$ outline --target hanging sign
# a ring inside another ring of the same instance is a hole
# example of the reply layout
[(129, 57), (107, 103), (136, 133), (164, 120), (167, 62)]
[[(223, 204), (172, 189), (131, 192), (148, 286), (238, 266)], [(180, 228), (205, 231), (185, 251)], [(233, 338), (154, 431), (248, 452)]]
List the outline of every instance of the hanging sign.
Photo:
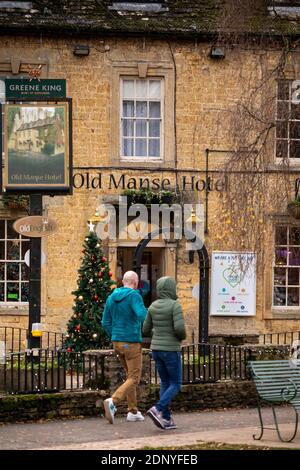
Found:
[(211, 288), (210, 315), (229, 316), (255, 316), (256, 312), (256, 257), (255, 253), (234, 252), (212, 252)]
[(35, 238), (49, 236), (57, 231), (57, 225), (55, 221), (51, 219), (46, 218), (42, 216), (29, 216), (17, 220), (13, 225), (14, 230), (25, 237), (31, 238)]

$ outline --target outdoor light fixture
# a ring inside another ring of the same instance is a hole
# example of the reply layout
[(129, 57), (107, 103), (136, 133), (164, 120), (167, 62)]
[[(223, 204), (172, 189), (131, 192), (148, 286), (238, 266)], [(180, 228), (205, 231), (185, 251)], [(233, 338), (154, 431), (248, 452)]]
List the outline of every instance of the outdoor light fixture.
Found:
[(87, 45), (75, 45), (73, 52), (74, 55), (79, 56), (88, 56), (90, 52), (90, 47)]
[(219, 47), (215, 46), (214, 45), (211, 49), (210, 54), (209, 53), (210, 58), (215, 59), (224, 59), (225, 57), (225, 53), (223, 49)]

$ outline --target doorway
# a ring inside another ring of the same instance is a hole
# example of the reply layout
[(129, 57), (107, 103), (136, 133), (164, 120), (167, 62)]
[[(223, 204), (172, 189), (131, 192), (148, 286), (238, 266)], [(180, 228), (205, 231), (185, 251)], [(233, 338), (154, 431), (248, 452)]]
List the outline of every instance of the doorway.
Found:
[[(146, 308), (156, 299), (156, 283), (159, 278), (164, 275), (165, 269), (165, 249), (160, 247), (148, 247), (143, 253), (141, 266), (140, 289)], [(136, 247), (118, 247), (117, 254), (117, 271), (116, 275), (117, 279), (117, 285), (121, 287), (123, 274), (127, 271), (133, 269), (133, 261)]]

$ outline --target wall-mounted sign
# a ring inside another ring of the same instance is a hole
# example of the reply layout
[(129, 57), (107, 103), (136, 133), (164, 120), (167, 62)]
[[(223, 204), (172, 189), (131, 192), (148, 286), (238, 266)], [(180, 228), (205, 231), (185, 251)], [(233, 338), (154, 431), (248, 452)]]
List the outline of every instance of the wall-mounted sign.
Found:
[(3, 126), (4, 142), (4, 150), (2, 159), (3, 175), (2, 187), (4, 191), (28, 193), (38, 191), (48, 194), (72, 192), (71, 175), (71, 159), (72, 155), (71, 132), (68, 102), (57, 104), (3, 104), (4, 116)]
[(66, 79), (5, 79), (5, 84), (6, 100), (14, 100), (42, 98), (44, 99), (55, 98), (66, 98)]
[[(30, 266), (30, 250), (27, 250), (24, 256), (25, 265), (26, 264), (29, 268)], [(43, 252), (41, 252), (41, 265), (42, 267), (45, 263), (46, 259), (45, 253)]]
[(48, 236), (56, 232), (57, 228), (57, 224), (54, 220), (46, 218), (42, 216), (27, 216), (29, 217), (24, 217), (15, 221), (13, 225), (14, 230), (25, 237), (33, 238), (42, 237)]
[(231, 316), (255, 316), (256, 312), (256, 256), (254, 253), (232, 252), (212, 252), (211, 289), (210, 315)]

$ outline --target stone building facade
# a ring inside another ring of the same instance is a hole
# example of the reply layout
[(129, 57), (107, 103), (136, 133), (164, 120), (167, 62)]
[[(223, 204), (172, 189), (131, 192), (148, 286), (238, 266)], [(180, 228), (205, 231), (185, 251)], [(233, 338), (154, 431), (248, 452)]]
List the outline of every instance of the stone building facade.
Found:
[[(15, 22), (3, 27), (0, 39), (0, 99), (5, 100), (3, 79), (7, 77), (29, 77), (33, 69), (40, 68), (40, 78), (58, 78), (67, 80), (67, 96), (73, 99), (73, 136), (74, 192), (72, 196), (43, 197), (43, 206), (48, 215), (57, 222), (58, 232), (42, 240), (42, 250), (47, 258), (42, 268), (42, 322), (46, 330), (63, 331), (72, 312), (73, 298), (71, 292), (75, 289), (83, 242), (88, 230), (87, 225), (101, 201), (115, 203), (119, 194), (133, 186), (132, 179), (148, 178), (154, 188), (164, 180), (167, 190), (178, 187), (187, 202), (203, 204), (208, 217), (204, 242), (210, 257), (214, 251), (236, 251), (235, 226), (229, 227), (223, 216), (222, 196), (227, 190), (224, 178), (224, 169), (235, 150), (230, 131), (230, 112), (242, 98), (247, 87), (249, 93), (280, 62), (282, 37), (270, 40), (270, 31), (260, 31), (260, 41), (255, 40), (258, 31), (247, 30), (248, 43), (219, 46), (225, 56), (222, 60), (213, 57), (212, 48), (218, 38), (210, 18), (221, 17), (217, 6), (210, 8), (211, 2), (184, 2), (181, 10), (175, 1), (153, 3), (159, 10), (138, 10), (137, 2), (129, 2), (129, 12), (115, 2), (84, 1), (74, 10), (68, 8), (68, 2), (60, 2), (64, 7), (59, 20), (59, 12), (46, 12), (44, 2), (18, 2), (32, 4), (29, 11), (13, 9), (1, 12), (5, 18), (15, 18)], [(300, 330), (300, 262), (297, 256), (300, 245), (299, 227), (296, 220), (287, 214), (286, 203), (281, 206), (266, 207), (264, 213), (263, 261), (258, 262), (256, 276), (256, 315), (209, 316), (210, 334), (249, 334), (271, 331)], [(151, 284), (155, 296), (155, 279), (162, 275), (171, 275), (177, 278), (179, 296), (186, 318), (190, 336), (198, 337), (198, 303), (191, 291), (199, 280), (197, 262), (190, 264), (184, 241), (160, 240), (150, 242), (145, 252), (143, 262), (144, 275)], [(115, 280), (125, 270), (132, 267), (133, 253), (138, 241), (121, 239), (105, 240), (104, 246)], [(0, 303), (0, 325), (27, 327), (28, 307), (25, 293), (23, 298), (3, 297)], [(266, 192), (278, 192), (277, 175), (282, 169), (276, 165), (274, 125), (268, 136), (266, 164)], [(293, 245), (296, 251), (294, 264), (288, 265), (289, 240), (279, 243), (287, 262), (274, 266), (276, 225), (296, 235)], [(286, 66), (286, 80), (299, 78), (299, 52), (295, 48)], [(7, 238), (11, 221), (21, 216), (24, 212), (1, 208), (0, 217), (6, 228), (3, 237)], [(300, 170), (297, 155), (293, 155), (289, 176), (290, 198)], [(276, 76), (272, 82), (274, 101), (270, 112), (274, 112), (279, 99)], [(85, 56), (74, 55), (75, 47), (80, 44), (89, 45), (89, 54)], [(4, 267), (10, 262), (7, 248), (1, 263)], [(6, 270), (3, 279), (3, 290), (9, 281)], [(210, 149), (208, 171), (206, 165), (206, 149)], [(76, 28), (72, 26), (73, 14), (77, 20)], [(206, 17), (206, 22), (200, 24), (200, 15)], [(271, 22), (268, 11), (262, 13)], [(162, 24), (157, 15), (164, 15)], [(293, 139), (284, 135), (281, 140)]]

